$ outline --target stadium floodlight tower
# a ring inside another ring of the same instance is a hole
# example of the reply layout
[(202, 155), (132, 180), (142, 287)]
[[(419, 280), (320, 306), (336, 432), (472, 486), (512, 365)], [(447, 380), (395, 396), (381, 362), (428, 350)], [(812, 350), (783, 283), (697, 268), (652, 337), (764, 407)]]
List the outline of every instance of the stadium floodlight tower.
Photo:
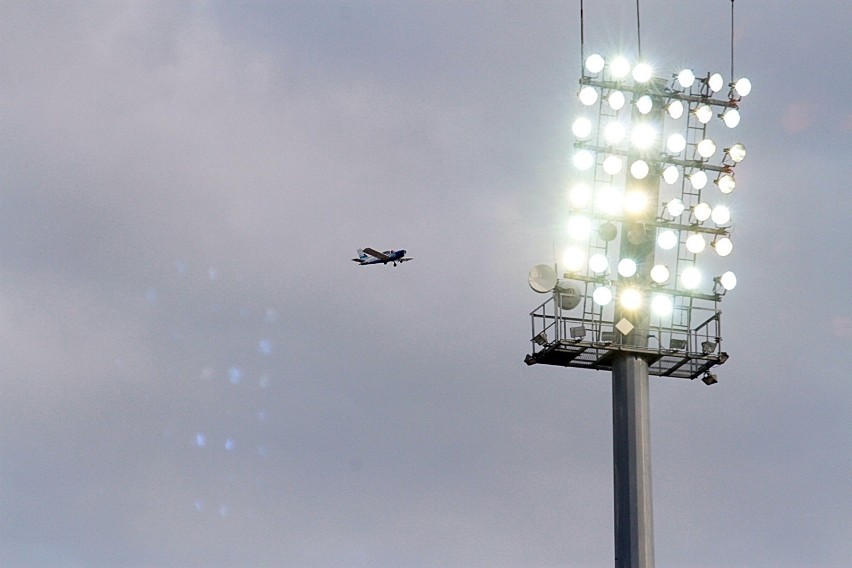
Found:
[(739, 104), (752, 88), (747, 78), (732, 79), (727, 85), (719, 72), (700, 76), (689, 68), (661, 76), (646, 62), (592, 54), (585, 58), (578, 96), (581, 110), (572, 126), (575, 139), (564, 256), (556, 266), (537, 265), (528, 278), (533, 290), (550, 296), (531, 313), (532, 331), (531, 351), (524, 362), (612, 371), (615, 547), (616, 566), (653, 566), (648, 375), (701, 380), (709, 386), (717, 381), (711, 369), (729, 359), (721, 347), (721, 298), (736, 285), (736, 277), (723, 266), (732, 250), (729, 197), (736, 186), (734, 170), (746, 155), (743, 144), (724, 142), (740, 121)]

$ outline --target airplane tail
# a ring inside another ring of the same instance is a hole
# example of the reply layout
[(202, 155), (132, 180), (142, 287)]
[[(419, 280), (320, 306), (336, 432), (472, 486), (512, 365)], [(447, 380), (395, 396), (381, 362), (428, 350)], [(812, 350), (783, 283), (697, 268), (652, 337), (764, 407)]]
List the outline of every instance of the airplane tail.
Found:
[(367, 257), (366, 253), (364, 253), (363, 249), (359, 249), (361, 248), (357, 249), (358, 257), (362, 260), (366, 259)]

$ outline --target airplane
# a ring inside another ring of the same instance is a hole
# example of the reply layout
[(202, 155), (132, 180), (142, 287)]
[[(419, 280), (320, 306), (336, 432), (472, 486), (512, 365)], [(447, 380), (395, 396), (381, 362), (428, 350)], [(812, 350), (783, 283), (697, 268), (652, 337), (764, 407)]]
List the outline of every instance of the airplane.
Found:
[(396, 267), (398, 262), (400, 263), (412, 260), (412, 258), (405, 258), (406, 250), (392, 250), (381, 252), (368, 247), (363, 249), (357, 249), (358, 257), (351, 259), (361, 265), (378, 264), (379, 262), (386, 265), (389, 261)]

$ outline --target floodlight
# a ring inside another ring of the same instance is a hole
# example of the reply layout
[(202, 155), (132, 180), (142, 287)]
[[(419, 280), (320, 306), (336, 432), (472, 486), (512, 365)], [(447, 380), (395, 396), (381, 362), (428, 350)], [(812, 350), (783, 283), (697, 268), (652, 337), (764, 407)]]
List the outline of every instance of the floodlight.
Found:
[(670, 250), (677, 246), (679, 240), (675, 232), (667, 229), (660, 232), (657, 238), (657, 243), (660, 248), (664, 250)]
[(613, 223), (609, 222), (605, 222), (600, 225), (598, 230), (598, 234), (601, 239), (607, 242), (614, 240), (617, 235), (617, 228)]
[(720, 190), (724, 194), (729, 194), (734, 190), (736, 185), (735, 180), (733, 173), (727, 173), (720, 175), (716, 182)]
[(623, 308), (630, 311), (638, 309), (642, 303), (642, 298), (639, 290), (631, 287), (632, 288), (627, 288), (622, 291), (620, 297), (620, 303)]
[(706, 203), (703, 202), (693, 207), (693, 213), (695, 217), (699, 222), (703, 222), (710, 218), (712, 213), (711, 207)]
[(576, 151), (573, 157), (573, 163), (575, 168), (582, 171), (591, 168), (595, 161), (595, 157), (590, 151), (583, 149)]
[(607, 287), (599, 287), (594, 290), (592, 295), (593, 301), (597, 304), (601, 306), (605, 306), (609, 304), (612, 300), (612, 294), (611, 290)]
[(610, 72), (613, 78), (617, 79), (621, 79), (628, 75), (630, 71), (630, 63), (623, 57), (616, 57), (610, 64)]
[(708, 78), (707, 83), (711, 91), (715, 93), (722, 89), (724, 85), (724, 80), (720, 73), (714, 73)]
[(736, 163), (741, 162), (745, 158), (746, 154), (746, 150), (744, 145), (740, 143), (736, 143), (731, 147), (725, 150), (726, 154)]
[(685, 208), (683, 201), (679, 198), (674, 198), (666, 204), (666, 210), (671, 217), (676, 217), (680, 216), (683, 212)]
[(723, 225), (727, 224), (730, 220), (731, 215), (729, 209), (723, 205), (719, 205), (713, 208), (711, 216), (712, 221), (717, 225)]
[(676, 120), (680, 118), (683, 114), (684, 109), (683, 104), (680, 100), (674, 100), (668, 104), (667, 109), (668, 113), (670, 117)]
[(716, 151), (716, 144), (710, 139), (704, 139), (697, 144), (697, 151), (699, 155), (703, 158), (708, 159), (714, 155)]
[(669, 279), (670, 275), (668, 268), (665, 265), (659, 264), (653, 267), (650, 272), (651, 279), (658, 284), (663, 284)]
[(622, 123), (614, 121), (606, 125), (604, 129), (604, 137), (608, 145), (615, 145), (620, 143), (624, 138), (626, 134), (626, 129)]
[(589, 258), (589, 266), (590, 270), (594, 273), (605, 273), (608, 269), (608, 261), (605, 255), (600, 253), (596, 253)]
[(588, 185), (584, 183), (578, 183), (569, 191), (569, 199), (573, 207), (578, 208), (583, 208), (591, 201), (592, 191)]
[(672, 314), (673, 307), (672, 300), (670, 296), (663, 294), (655, 294), (652, 298), (651, 307), (653, 312), (660, 317), (666, 317)]
[(582, 139), (589, 137), (592, 131), (592, 125), (591, 121), (587, 118), (583, 117), (578, 117), (572, 125), (572, 131), (577, 138)]
[(590, 106), (596, 103), (598, 99), (598, 93), (596, 89), (590, 85), (586, 85), (581, 88), (578, 95), (580, 100), (583, 105)]
[(702, 382), (703, 382), (708, 386), (715, 384), (718, 382), (717, 375), (712, 373), (707, 372), (702, 378)]
[[(709, 105), (704, 104), (697, 107), (693, 112), (699, 122), (703, 124), (707, 124), (711, 120), (713, 115), (713, 111)], [(593, 102), (588, 104), (593, 104), (594, 100)], [(582, 97), (582, 90), (581, 95)]]
[(585, 326), (577, 326), (575, 327), (571, 327), (569, 331), (572, 339), (577, 340), (582, 340), (585, 336), (587, 332)]
[(691, 265), (690, 267), (685, 268), (681, 274), (681, 282), (685, 289), (690, 290), (694, 290), (699, 286), (701, 279), (700, 271)]
[(533, 341), (540, 346), (544, 346), (547, 345), (547, 336), (545, 331), (543, 331), (534, 336)]
[(596, 74), (602, 71), (605, 65), (604, 57), (596, 53), (591, 55), (586, 59), (585, 66), (587, 71), (592, 74)]
[(693, 234), (688, 237), (686, 241), (686, 247), (688, 251), (694, 254), (698, 254), (704, 250), (706, 246), (706, 242), (704, 238), (701, 234)]
[(626, 100), (623, 92), (615, 90), (611, 92), (607, 99), (608, 103), (613, 110), (617, 111), (624, 107)]
[(603, 168), (606, 173), (610, 175), (614, 175), (618, 174), (621, 170), (623, 165), (620, 157), (615, 155), (608, 155), (603, 162)]
[(566, 249), (563, 255), (563, 265), (566, 271), (571, 272), (579, 272), (585, 266), (585, 254), (584, 250), (577, 246), (573, 246)]
[(627, 231), (627, 239), (630, 244), (636, 245), (640, 245), (645, 242), (646, 238), (645, 227), (641, 224), (632, 224)]
[(717, 343), (712, 341), (703, 341), (701, 344), (703, 354), (709, 354), (715, 351), (717, 347)]
[(603, 213), (613, 215), (618, 214), (621, 204), (621, 197), (618, 191), (614, 188), (612, 186), (604, 185), (597, 190), (595, 198), (595, 205), (598, 210)]
[(663, 171), (663, 178), (665, 182), (669, 184), (673, 184), (677, 182), (679, 175), (677, 167), (673, 165), (668, 165)]
[(680, 339), (670, 339), (669, 345), (670, 349), (675, 350), (681, 350), (686, 349), (687, 345), (687, 341)]
[(679, 154), (685, 149), (686, 145), (686, 140), (683, 135), (678, 133), (674, 133), (668, 137), (667, 144), (667, 148), (671, 153), (675, 154)]
[(656, 139), (657, 134), (653, 127), (645, 123), (640, 123), (633, 128), (631, 134), (631, 141), (634, 147), (641, 149), (646, 149), (652, 145)]
[(689, 180), (691, 184), (694, 188), (699, 190), (705, 188), (708, 179), (706, 173), (702, 170), (698, 170), (689, 176)]
[(718, 254), (723, 257), (728, 256), (732, 251), (733, 246), (730, 238), (726, 237), (722, 237), (712, 243), (711, 244)]
[(649, 171), (649, 165), (643, 160), (637, 160), (631, 164), (630, 169), (631, 174), (635, 179), (639, 180), (643, 179), (648, 175)]
[(574, 216), (569, 219), (567, 226), (567, 230), (570, 237), (575, 240), (582, 241), (589, 238), (591, 231), (591, 222), (589, 218), (581, 216)]
[[(647, 205), (647, 194), (641, 190), (636, 189), (626, 192), (624, 200), (624, 208), (627, 213), (632, 214), (638, 214), (644, 211)], [(634, 173), (634, 177), (641, 178)]]
[(641, 114), (647, 114), (652, 110), (653, 104), (651, 97), (647, 95), (642, 95), (635, 104), (637, 108)]
[(618, 264), (617, 269), (619, 274), (624, 277), (627, 278), (634, 276), (636, 274), (637, 268), (636, 262), (634, 260), (627, 258), (623, 258)]
[(681, 87), (688, 89), (694, 84), (695, 78), (694, 72), (690, 69), (684, 69), (677, 74), (677, 80)]
[(740, 116), (739, 111), (735, 108), (730, 108), (722, 114), (723, 121), (727, 127), (731, 128), (735, 128), (740, 122)]
[(634, 80), (638, 83), (644, 83), (648, 82), (651, 78), (653, 73), (652, 68), (646, 63), (638, 63), (634, 68), (632, 73)]
[(734, 83), (734, 89), (740, 97), (746, 97), (750, 92), (752, 87), (749, 79), (745, 78), (741, 78)]
[(735, 275), (732, 271), (727, 271), (718, 278), (720, 284), (728, 291), (732, 290), (736, 287), (737, 279)]

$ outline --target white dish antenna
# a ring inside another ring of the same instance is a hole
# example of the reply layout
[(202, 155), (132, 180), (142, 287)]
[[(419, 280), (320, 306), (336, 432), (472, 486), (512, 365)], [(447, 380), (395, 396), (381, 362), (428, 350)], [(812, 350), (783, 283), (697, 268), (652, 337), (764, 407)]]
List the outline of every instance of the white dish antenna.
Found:
[(546, 293), (550, 292), (556, 287), (557, 281), (557, 275), (554, 268), (545, 264), (540, 264), (533, 267), (530, 271), (528, 277), (528, 281), (531, 288), (538, 293)]
[(559, 281), (556, 289), (559, 295), (559, 299), (560, 307), (564, 310), (571, 310), (577, 307), (582, 299), (582, 294), (579, 282), (568, 280)]

